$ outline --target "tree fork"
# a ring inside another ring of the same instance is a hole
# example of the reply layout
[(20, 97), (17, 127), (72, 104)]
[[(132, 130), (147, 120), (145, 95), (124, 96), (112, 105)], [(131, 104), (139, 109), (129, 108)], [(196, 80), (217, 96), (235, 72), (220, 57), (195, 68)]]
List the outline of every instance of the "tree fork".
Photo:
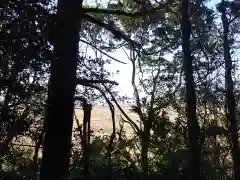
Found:
[(57, 37), (54, 42), (54, 50), (56, 57), (51, 63), (50, 76), (48, 91), (48, 97), (46, 105), (46, 109), (44, 127), (45, 136), (44, 138), (42, 163), (40, 171), (40, 180), (61, 180), (68, 176), (69, 161), (70, 157), (73, 120), (74, 104), (74, 98), (76, 83), (76, 73), (78, 57), (80, 24), (82, 19), (82, 0), (58, 0), (58, 5), (57, 9), (55, 33), (56, 37)]

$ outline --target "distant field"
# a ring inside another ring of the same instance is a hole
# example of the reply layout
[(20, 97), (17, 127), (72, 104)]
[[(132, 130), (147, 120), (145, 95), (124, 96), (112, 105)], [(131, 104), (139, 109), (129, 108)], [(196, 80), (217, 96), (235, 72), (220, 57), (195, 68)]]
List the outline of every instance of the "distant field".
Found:
[[(112, 132), (112, 124), (111, 113), (107, 105), (103, 106), (99, 106), (93, 107), (91, 117), (91, 128), (95, 131), (97, 131), (101, 129), (103, 130), (103, 132), (108, 134)], [(130, 118), (134, 121), (139, 124), (137, 121), (138, 121), (138, 117), (128, 109), (130, 109), (130, 106), (125, 105), (121, 107), (123, 108), (123, 109)], [(119, 124), (120, 116), (122, 115), (116, 107), (115, 113), (116, 127), (117, 128), (119, 128)], [(82, 122), (83, 114), (83, 110), (79, 109), (75, 109), (75, 111), (76, 115), (80, 122), (81, 124)], [(132, 129), (129, 124), (125, 124), (124, 127), (124, 129), (128, 135), (132, 134)], [(77, 127), (76, 122), (75, 120), (74, 125), (74, 127)]]
[[(92, 110), (91, 119), (91, 129), (94, 130), (95, 134), (99, 135), (103, 134), (109, 134), (109, 136), (112, 132), (112, 124), (111, 113), (107, 105), (103, 106), (94, 106)], [(15, 144), (30, 145), (34, 145), (34, 143), (29, 138), (25, 137), (20, 137), (22, 138), (14, 139), (12, 142)], [(124, 105), (122, 107), (123, 109), (130, 118), (134, 121), (139, 124), (137, 121), (138, 118), (137, 118), (136, 114), (132, 113), (130, 110), (130, 106)], [(119, 129), (119, 124), (120, 116), (121, 114), (117, 108), (116, 107), (115, 113), (115, 117), (116, 129)], [(79, 120), (80, 124), (82, 124), (83, 114), (83, 110), (79, 109), (75, 109), (75, 113), (77, 117)], [(124, 128), (128, 136), (131, 136), (133, 132), (131, 126), (125, 123)], [(74, 119), (74, 123), (73, 128), (77, 127), (76, 121)], [(98, 130), (102, 130), (100, 134), (99, 134)]]
[[(113, 130), (112, 125), (111, 113), (107, 105), (103, 106), (98, 105), (93, 107), (91, 115), (91, 128), (94, 132), (94, 134), (101, 135), (106, 134), (110, 135), (111, 134)], [(130, 111), (130, 106), (128, 105), (121, 105), (122, 108), (129, 117), (139, 126), (140, 124), (138, 116), (134, 113)], [(18, 138), (18, 141), (13, 140), (13, 143), (22, 144), (34, 145), (30, 138), (23, 137), (22, 138)], [(120, 116), (124, 117), (123, 116), (116, 106), (115, 109), (115, 119), (116, 129), (119, 129), (119, 126)], [(81, 109), (75, 109), (75, 113), (78, 119), (80, 124), (82, 124), (83, 114), (83, 110)], [(124, 130), (126, 131), (127, 136), (131, 136), (133, 134), (133, 130), (131, 126), (125, 122), (124, 126)], [(174, 116), (176, 116), (176, 112), (175, 114), (172, 110), (167, 111), (172, 113), (169, 114), (170, 119), (174, 119)], [(77, 124), (75, 120), (74, 119), (73, 129), (77, 128)], [(101, 130), (100, 132), (98, 131)]]
[[(111, 113), (107, 105), (104, 106), (94, 106), (92, 110), (91, 119), (91, 129), (94, 130), (94, 134), (99, 135), (108, 134), (109, 136), (112, 132), (112, 124)], [(25, 148), (34, 150), (34, 148), (32, 147), (28, 147), (30, 144), (30, 146), (34, 146), (35, 145), (30, 138), (22, 137), (18, 138), (12, 141), (15, 145), (14, 146), (25, 149)], [(139, 121), (138, 116), (130, 111), (130, 106), (128, 105), (121, 105), (122, 108), (129, 117), (138, 125), (140, 125)], [(115, 113), (116, 129), (119, 129), (119, 124), (120, 116), (123, 116), (122, 115), (118, 109), (116, 107)], [(75, 113), (80, 123), (81, 124), (82, 124), (83, 114), (83, 110), (81, 109), (75, 109)], [(124, 126), (124, 130), (125, 130), (128, 137), (132, 135), (133, 131), (130, 125), (125, 123)], [(73, 129), (77, 127), (77, 124), (75, 120), (74, 121)], [(173, 118), (174, 113), (170, 110), (171, 114), (170, 118)], [(41, 149), (39, 152), (39, 156), (41, 156)], [(73, 137), (73, 144), (75, 140), (73, 135)], [(99, 130), (103, 130), (101, 131), (99, 133)]]

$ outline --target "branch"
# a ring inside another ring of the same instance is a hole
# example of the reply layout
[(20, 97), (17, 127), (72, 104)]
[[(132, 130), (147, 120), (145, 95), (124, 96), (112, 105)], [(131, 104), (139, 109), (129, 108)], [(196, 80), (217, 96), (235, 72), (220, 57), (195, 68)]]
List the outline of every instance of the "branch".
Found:
[[(110, 90), (103, 84), (103, 85), (105, 89), (110, 95), (113, 101), (116, 105), (120, 111), (124, 116), (127, 120), (127, 124), (128, 123), (131, 125), (135, 132), (139, 133), (138, 134), (142, 131), (140, 129), (136, 124), (124, 111), (119, 104)], [(106, 96), (103, 90), (99, 87), (92, 84), (86, 84), (86, 86), (93, 88), (99, 91), (104, 97), (107, 102), (109, 101)]]
[(80, 41), (89, 45), (97, 50), (104, 55), (110, 58), (115, 61), (123, 64), (128, 64), (115, 58), (111, 56), (105, 52), (100, 49), (96, 46), (82, 39), (80, 39)]
[(140, 129), (132, 119), (126, 114), (117, 101), (113, 94), (110, 90), (111, 89), (108, 89), (104, 84), (104, 87), (106, 90), (110, 95), (112, 99), (120, 111), (124, 116), (127, 120), (128, 121), (124, 121), (130, 124), (134, 130), (135, 132), (139, 134), (141, 132)]
[(77, 118), (75, 110), (74, 111), (74, 117), (76, 121), (77, 125), (77, 128), (79, 132), (79, 136), (82, 144), (84, 140), (83, 139), (82, 127), (81, 129), (82, 126), (80, 124), (79, 119)]
[(113, 127), (113, 131), (111, 137), (109, 146), (111, 146), (110, 143), (111, 145), (115, 137), (116, 132), (115, 113), (115, 109), (113, 105), (109, 99), (107, 97), (104, 91), (99, 87), (92, 84), (90, 84), (86, 85), (97, 90), (102, 94), (108, 105), (111, 112), (112, 122)]
[(240, 15), (238, 15), (236, 16), (230, 20), (229, 19), (228, 26), (230, 26), (230, 24), (234, 22), (234, 21), (240, 17)]
[(136, 67), (135, 62), (137, 58), (135, 55), (135, 54), (134, 50), (130, 50), (130, 60), (132, 63), (132, 76), (131, 83), (134, 91), (134, 95), (136, 100), (137, 107), (139, 112), (138, 113), (139, 116), (141, 121), (144, 122), (145, 120), (141, 107), (140, 96), (139, 97), (139, 92), (136, 85), (135, 81), (136, 71)]
[(153, 8), (152, 10), (146, 11), (142, 12), (144, 11), (140, 11), (132, 13), (120, 10), (114, 9), (116, 10), (112, 9), (108, 9), (92, 8), (83, 8), (83, 11), (86, 13), (95, 13), (110, 14), (121, 15), (131, 17), (138, 17), (143, 16), (147, 14), (155, 11), (159, 9), (160, 8), (156, 9), (158, 8)]
[(139, 43), (133, 40), (123, 32), (120, 30), (118, 30), (108, 23), (102, 22), (102, 21), (95, 18), (89, 15), (85, 14), (83, 16), (84, 19), (100, 26), (111, 32), (115, 37), (119, 39), (123, 39), (131, 44), (133, 45), (131, 46), (135, 46), (139, 47), (140, 45)]
[(113, 142), (116, 135), (116, 130), (115, 115), (115, 110), (114, 106), (107, 97), (105, 93), (102, 91), (100, 91), (104, 97), (107, 102), (108, 105), (111, 113), (112, 122), (112, 126), (113, 130), (111, 137), (110, 135), (110, 140), (108, 146), (109, 163), (110, 166), (111, 160), (111, 154), (113, 146)]
[(102, 84), (109, 83), (113, 85), (119, 85), (116, 81), (108, 80), (103, 79), (105, 80), (95, 80), (81, 79), (80, 78), (76, 80), (76, 84), (78, 85), (82, 85), (87, 86), (90, 84), (96, 83), (97, 84)]
[[(8, 145), (18, 146), (22, 147), (26, 147), (35, 148), (36, 146), (36, 145), (22, 144), (16, 143), (12, 143), (12, 142)], [(41, 148), (42, 148), (42, 146), (38, 147)]]

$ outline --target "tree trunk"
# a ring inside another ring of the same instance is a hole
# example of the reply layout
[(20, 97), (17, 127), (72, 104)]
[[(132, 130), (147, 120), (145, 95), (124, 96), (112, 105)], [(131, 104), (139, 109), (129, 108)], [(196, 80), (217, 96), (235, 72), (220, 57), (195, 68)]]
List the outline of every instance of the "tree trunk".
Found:
[(92, 108), (91, 104), (88, 104), (85, 100), (83, 103), (84, 118), (83, 116), (83, 140), (82, 144), (83, 148), (83, 159), (84, 163), (83, 172), (84, 180), (88, 180), (89, 178), (89, 169), (90, 153), (89, 149), (90, 139), (90, 128), (91, 112)]
[(186, 112), (188, 128), (188, 143), (189, 159), (188, 163), (189, 179), (192, 180), (196, 180), (201, 179), (200, 160), (201, 153), (199, 140), (200, 134), (200, 130), (196, 115), (196, 96), (194, 84), (193, 69), (192, 67), (193, 59), (191, 54), (189, 38), (190, 39), (191, 26), (189, 18), (188, 10), (189, 6), (189, 1), (187, 0), (182, 0), (182, 5), (181, 9), (182, 17), (181, 27), (182, 35), (182, 46), (184, 58), (183, 62), (185, 74), (186, 90)]
[(33, 160), (33, 165), (32, 169), (33, 168), (32, 170), (34, 174), (33, 179), (36, 180), (38, 179), (38, 168), (39, 164), (37, 163), (39, 163), (38, 159), (39, 161), (39, 157), (38, 154), (39, 156), (39, 151), (40, 147), (42, 144), (44, 133), (44, 131), (42, 131), (35, 145)]
[(230, 49), (228, 37), (229, 29), (229, 24), (228, 20), (226, 16), (226, 7), (224, 7), (223, 11), (220, 13), (222, 13), (221, 18), (223, 26), (223, 46), (224, 50), (225, 70), (225, 77), (226, 95), (227, 119), (229, 123), (229, 130), (231, 137), (231, 150), (233, 161), (233, 176), (235, 180), (240, 180), (240, 153), (238, 137), (238, 129), (236, 119), (236, 104), (234, 94), (234, 87), (231, 73), (232, 69), (232, 61), (230, 53)]
[(76, 83), (76, 73), (78, 57), (80, 25), (81, 24), (82, 0), (58, 0), (58, 8), (56, 17), (55, 38), (54, 47), (56, 58), (51, 63), (51, 73), (48, 90), (48, 98), (46, 106), (46, 110), (44, 126), (44, 130), (45, 136), (44, 135), (43, 154), (42, 163), (40, 171), (40, 180), (60, 180), (65, 178), (68, 174), (69, 162), (71, 150), (72, 128), (73, 122), (74, 102), (74, 98)]
[(150, 134), (150, 129), (148, 123), (150, 122), (144, 122), (144, 129), (142, 133), (142, 144), (141, 155), (141, 159), (142, 167), (144, 175), (143, 180), (148, 180), (149, 178), (149, 170), (148, 153), (149, 148)]

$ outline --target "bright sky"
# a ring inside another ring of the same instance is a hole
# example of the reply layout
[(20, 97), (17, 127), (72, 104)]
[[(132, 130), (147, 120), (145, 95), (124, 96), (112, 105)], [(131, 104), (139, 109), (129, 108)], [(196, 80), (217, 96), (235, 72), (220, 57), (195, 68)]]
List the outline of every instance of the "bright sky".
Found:
[[(126, 55), (123, 51), (119, 50), (118, 52), (113, 53), (113, 57), (114, 57), (117, 59), (127, 63), (128, 64), (122, 64), (114, 61), (112, 64), (106, 66), (106, 68), (111, 72), (115, 72), (113, 73), (117, 75), (114, 75), (113, 79), (114, 79), (119, 83), (119, 87), (118, 85), (117, 89), (120, 95), (124, 96), (125, 95), (131, 97), (133, 94), (133, 90), (131, 84), (131, 83), (132, 66)], [(119, 70), (119, 74), (116, 74), (116, 71)]]

